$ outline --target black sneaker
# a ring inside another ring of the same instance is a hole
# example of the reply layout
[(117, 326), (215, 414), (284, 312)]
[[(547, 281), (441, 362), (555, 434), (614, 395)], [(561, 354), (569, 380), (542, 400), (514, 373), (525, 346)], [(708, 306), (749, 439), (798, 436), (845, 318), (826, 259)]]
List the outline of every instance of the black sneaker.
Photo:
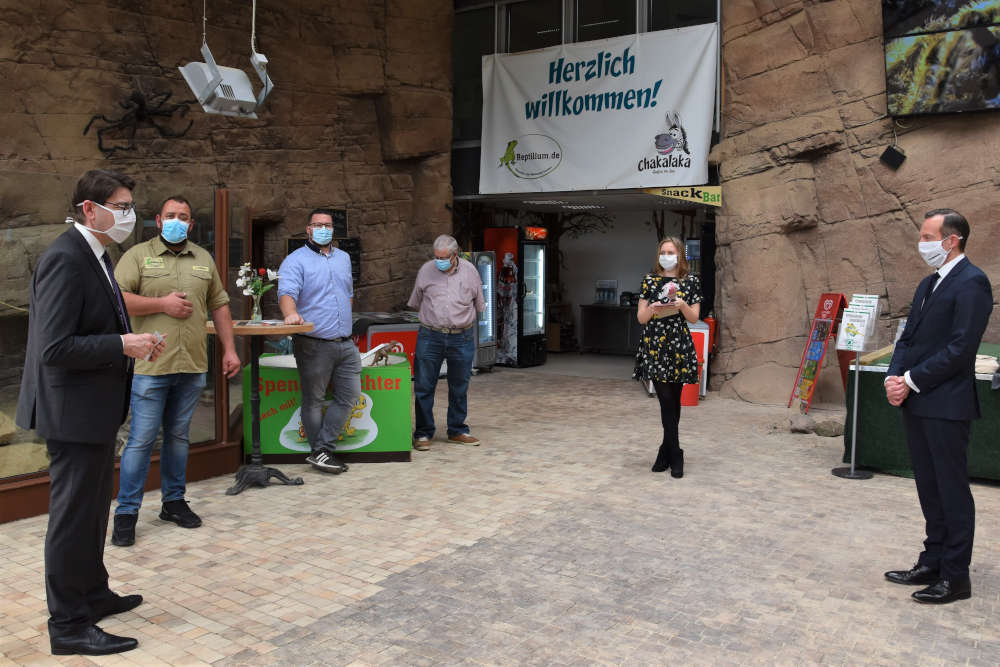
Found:
[(180, 526), (186, 528), (195, 528), (202, 525), (202, 520), (189, 507), (188, 502), (182, 499), (163, 503), (159, 519), (174, 522)]
[(348, 466), (342, 462), (331, 452), (325, 449), (321, 449), (307, 456), (306, 461), (319, 470), (335, 474), (339, 474), (348, 470)]
[(135, 526), (137, 522), (137, 514), (115, 514), (111, 542), (114, 546), (121, 546), (125, 547), (134, 545), (135, 541)]

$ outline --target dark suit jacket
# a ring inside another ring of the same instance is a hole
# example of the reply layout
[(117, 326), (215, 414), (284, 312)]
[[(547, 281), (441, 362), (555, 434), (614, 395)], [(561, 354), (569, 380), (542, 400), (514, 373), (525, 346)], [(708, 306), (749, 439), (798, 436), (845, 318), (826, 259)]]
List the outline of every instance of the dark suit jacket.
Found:
[(34, 428), (40, 437), (47, 439), (106, 444), (114, 441), (128, 411), (131, 382), (131, 370), (120, 337), (126, 330), (104, 267), (76, 227), (70, 227), (40, 256), (34, 271), (30, 295), (28, 343), (16, 417), (17, 426), (27, 429)]
[(903, 375), (906, 370), (921, 393), (911, 392), (901, 406), (915, 416), (955, 420), (969, 420), (981, 417), (975, 385), (974, 362), (981, 339), (990, 317), (993, 301), (990, 283), (986, 275), (964, 257), (946, 275), (934, 291), (930, 292), (932, 274), (923, 280), (917, 288), (905, 328), (895, 347), (887, 375)]

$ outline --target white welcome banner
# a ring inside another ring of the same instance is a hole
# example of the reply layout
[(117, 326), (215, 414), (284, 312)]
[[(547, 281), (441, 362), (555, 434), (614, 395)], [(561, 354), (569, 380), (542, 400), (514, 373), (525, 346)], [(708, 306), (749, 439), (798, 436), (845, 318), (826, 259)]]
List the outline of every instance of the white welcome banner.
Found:
[(559, 46), (525, 53), (483, 57), (483, 127), (480, 172), (480, 193), (558, 191), (698, 185), (708, 182), (707, 159), (710, 147), (716, 85), (717, 27), (715, 23)]

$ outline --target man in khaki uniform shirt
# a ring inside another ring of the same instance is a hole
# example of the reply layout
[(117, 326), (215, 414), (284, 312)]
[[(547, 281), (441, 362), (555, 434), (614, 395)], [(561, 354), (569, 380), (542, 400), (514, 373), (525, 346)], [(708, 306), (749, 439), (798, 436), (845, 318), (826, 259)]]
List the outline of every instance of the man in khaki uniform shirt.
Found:
[(234, 348), (233, 327), (226, 294), (211, 254), (186, 238), (193, 224), (190, 205), (185, 198), (176, 195), (164, 201), (156, 220), (161, 235), (130, 248), (119, 261), (115, 273), (135, 332), (162, 334), (168, 343), (166, 351), (154, 361), (137, 360), (131, 399), (131, 426), (129, 439), (121, 455), (120, 486), (111, 542), (118, 546), (132, 546), (135, 538), (135, 526), (150, 462), (152, 448), (162, 425), (163, 435), (160, 461), (162, 506), (159, 518), (190, 529), (201, 525), (201, 520), (190, 508), (185, 500), (187, 460), (191, 420), (207, 379), (206, 320), (211, 314), (223, 352), (223, 372), (230, 378), (240, 370), (240, 362)]

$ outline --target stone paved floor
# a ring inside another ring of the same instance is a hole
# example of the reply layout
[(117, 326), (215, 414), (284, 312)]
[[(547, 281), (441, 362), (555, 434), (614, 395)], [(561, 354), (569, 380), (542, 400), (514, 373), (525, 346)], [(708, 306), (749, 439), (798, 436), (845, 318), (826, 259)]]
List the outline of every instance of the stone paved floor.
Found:
[[(138, 637), (140, 649), (116, 657), (49, 657), (41, 558), (45, 516), (0, 526), (0, 662), (16, 664), (266, 665), (597, 664), (1000, 664), (999, 486), (975, 485), (978, 519), (972, 600), (940, 608), (917, 605), (907, 598), (913, 589), (887, 584), (881, 571), (910, 565), (919, 549), (922, 525), (912, 480), (881, 475), (860, 483), (834, 478), (828, 470), (839, 462), (841, 440), (790, 434), (776, 428), (786, 411), (711, 397), (681, 417), (688, 472), (682, 481), (648, 471), (658, 437), (656, 404), (631, 381), (501, 369), (473, 378), (469, 422), (485, 444), (476, 448), (435, 441), (430, 452), (415, 452), (413, 463), (357, 464), (336, 478), (295, 465), (281, 466), (307, 483), (224, 496), (230, 477), (191, 484), (188, 497), (206, 522), (199, 530), (184, 530), (157, 520), (158, 493), (146, 499), (133, 549), (107, 548), (106, 560), (116, 591), (145, 594), (142, 607), (102, 623), (106, 631)], [(438, 393), (438, 419), (443, 420), (444, 383)]]

